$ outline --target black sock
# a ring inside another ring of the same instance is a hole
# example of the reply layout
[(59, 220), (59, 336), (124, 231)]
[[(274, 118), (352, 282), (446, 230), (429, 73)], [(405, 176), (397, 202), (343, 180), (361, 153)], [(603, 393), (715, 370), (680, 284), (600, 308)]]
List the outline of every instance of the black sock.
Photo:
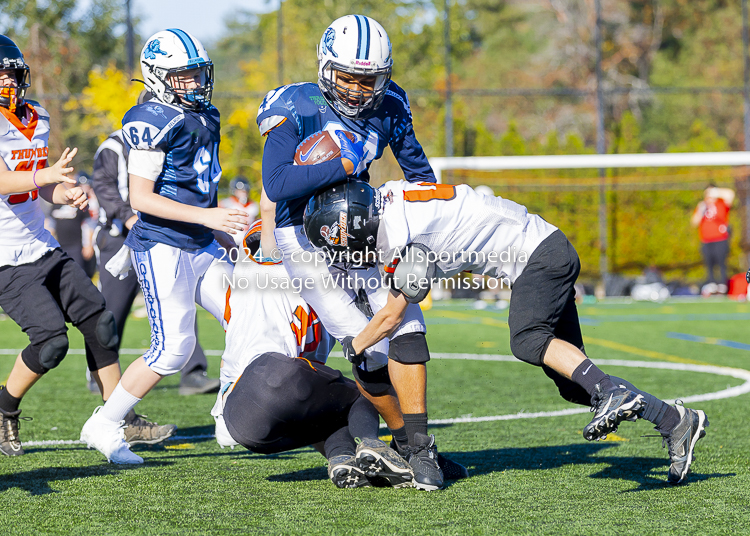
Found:
[(399, 450), (404, 450), (409, 444), (408, 440), (408, 436), (406, 432), (406, 428), (407, 427), (403, 426), (395, 430), (391, 430), (391, 434), (393, 438), (397, 444)]
[(603, 392), (609, 391), (615, 388), (609, 376), (602, 371), (589, 359), (585, 359), (574, 371), (571, 377), (571, 380), (585, 389), (588, 394), (593, 397), (596, 393), (596, 385), (598, 384)]
[(626, 388), (634, 392), (642, 395), (644, 400), (644, 407), (637, 413), (640, 417), (654, 424), (657, 431), (664, 434), (672, 430), (681, 419), (677, 410), (665, 402), (646, 392), (640, 390), (627, 381), (617, 377), (611, 377), (612, 382), (617, 385), (622, 385)]
[(352, 438), (364, 438), (377, 439), (378, 435), (380, 422), (378, 413), (374, 406), (365, 397), (361, 396), (353, 403), (349, 411), (348, 418), (348, 430)]
[(356, 446), (350, 434), (347, 426), (344, 426), (327, 438), (324, 444), (324, 450), (326, 458), (329, 459), (339, 455), (354, 455), (356, 450)]
[(427, 435), (427, 422), (428, 420), (427, 413), (420, 413), (418, 414), (405, 414), (403, 415), (405, 426), (404, 426), (408, 440), (409, 445), (415, 445), (414, 438), (415, 433), (419, 433)]
[(17, 398), (10, 395), (4, 385), (0, 389), (0, 410), (6, 413), (13, 413), (17, 411), (21, 400), (21, 398)]

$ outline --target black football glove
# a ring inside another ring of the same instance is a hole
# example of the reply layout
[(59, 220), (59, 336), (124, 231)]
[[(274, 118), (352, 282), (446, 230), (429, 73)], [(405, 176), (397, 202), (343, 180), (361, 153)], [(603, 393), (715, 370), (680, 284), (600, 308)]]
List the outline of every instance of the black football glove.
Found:
[(343, 349), (344, 355), (353, 365), (358, 366), (364, 361), (364, 352), (357, 354), (354, 349), (352, 344), (354, 337), (349, 336), (344, 338), (341, 342)]

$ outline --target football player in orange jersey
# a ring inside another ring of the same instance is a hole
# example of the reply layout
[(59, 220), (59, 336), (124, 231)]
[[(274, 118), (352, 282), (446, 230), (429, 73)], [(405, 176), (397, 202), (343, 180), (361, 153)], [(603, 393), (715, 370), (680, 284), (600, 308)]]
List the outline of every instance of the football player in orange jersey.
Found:
[[(80, 267), (60, 249), (59, 244), (44, 227), (44, 216), (38, 200), (39, 196), (54, 204), (66, 204), (85, 211), (88, 203), (86, 194), (69, 175), (74, 170), (69, 165), (78, 150), (66, 149), (56, 163), (47, 168), (49, 128), (49, 113), (37, 103), (24, 98), (29, 84), (30, 70), (17, 46), (8, 37), (0, 36), (0, 187), (0, 307), (29, 335), (29, 345), (19, 354), (5, 386), (0, 389), (0, 453), (14, 457), (24, 453), (18, 434), (19, 404), (26, 392), (47, 372), (58, 365), (68, 352), (67, 321), (72, 323), (84, 336), (88, 365), (106, 400), (121, 377), (116, 347), (118, 337), (112, 313), (106, 310), (103, 297)], [(169, 435), (174, 432), (174, 427), (163, 427)]]

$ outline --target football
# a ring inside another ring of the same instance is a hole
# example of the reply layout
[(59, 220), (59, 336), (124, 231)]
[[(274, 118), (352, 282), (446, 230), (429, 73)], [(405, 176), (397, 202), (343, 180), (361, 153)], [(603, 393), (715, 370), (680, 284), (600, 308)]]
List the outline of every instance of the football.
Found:
[[(327, 131), (319, 131), (305, 138), (297, 147), (295, 152), (294, 163), (297, 165), (313, 165), (340, 157), (340, 149), (338, 137)], [(352, 141), (356, 141), (356, 136), (350, 132), (344, 131), (345, 135)]]

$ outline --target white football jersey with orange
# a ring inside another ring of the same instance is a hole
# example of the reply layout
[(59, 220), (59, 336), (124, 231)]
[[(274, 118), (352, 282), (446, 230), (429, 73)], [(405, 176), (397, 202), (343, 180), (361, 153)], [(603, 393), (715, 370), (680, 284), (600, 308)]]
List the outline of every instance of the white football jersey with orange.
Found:
[(282, 264), (258, 263), (250, 256), (236, 262), (231, 281), (231, 293), (229, 298), (230, 320), (227, 327), (225, 350), (222, 357), (221, 380), (222, 386), (237, 380), (251, 362), (264, 353), (275, 352), (294, 358), (303, 357), (313, 364), (325, 362), (336, 341), (325, 330), (317, 315), (293, 288), (291, 280)]
[(509, 279), (512, 283), (522, 272), (529, 257), (542, 241), (557, 229), (538, 215), (528, 213), (525, 207), (507, 199), (483, 195), (474, 191), (470, 186), (426, 183), (411, 183), (404, 181), (390, 181), (378, 188), (384, 201), (376, 248), (383, 253), (381, 259), (387, 263), (408, 244), (422, 244), (434, 252), (438, 278), (449, 277), (463, 271)]
[[(41, 258), (46, 252), (60, 246), (44, 226), (44, 215), (38, 198), (39, 194), (38, 189), (28, 193), (0, 195), (0, 266), (27, 264)], [(23, 122), (6, 108), (0, 107), (0, 154), (7, 168), (12, 171), (31, 171), (46, 167), (48, 155), (49, 121), (49, 113), (37, 103), (27, 101), (27, 119)]]

